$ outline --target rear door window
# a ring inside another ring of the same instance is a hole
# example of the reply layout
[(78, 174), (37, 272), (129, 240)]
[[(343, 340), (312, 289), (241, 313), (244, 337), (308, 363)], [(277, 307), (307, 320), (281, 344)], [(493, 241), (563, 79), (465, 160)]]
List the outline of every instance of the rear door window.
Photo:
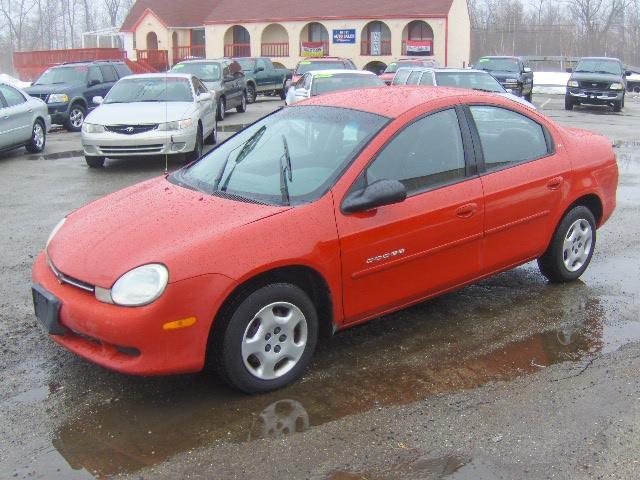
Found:
[(14, 88), (7, 85), (0, 84), (0, 91), (2, 94), (8, 107), (16, 106), (26, 102), (26, 100), (20, 92)]
[(103, 77), (100, 68), (96, 66), (91, 66), (93, 67), (90, 67), (88, 72), (87, 81), (89, 84), (94, 83), (103, 83)]
[(117, 75), (115, 69), (110, 65), (101, 65), (100, 68), (103, 78), (105, 83), (115, 82), (117, 79)]

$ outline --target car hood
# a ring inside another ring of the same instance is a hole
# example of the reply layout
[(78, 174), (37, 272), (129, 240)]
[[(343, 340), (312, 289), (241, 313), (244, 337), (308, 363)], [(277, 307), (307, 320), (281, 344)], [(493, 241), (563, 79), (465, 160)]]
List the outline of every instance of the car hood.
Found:
[(58, 93), (63, 93), (80, 86), (80, 84), (62, 83), (61, 84), (39, 85), (33, 85), (23, 90), (31, 95), (38, 95)]
[(610, 74), (593, 73), (581, 72), (575, 72), (571, 75), (570, 80), (583, 82), (612, 83), (616, 82), (621, 83), (622, 81), (622, 77), (618, 75)]
[(138, 102), (132, 103), (124, 103), (102, 104), (88, 115), (86, 121), (89, 123), (94, 123), (102, 125), (123, 124), (151, 124), (176, 121), (191, 117), (195, 107), (193, 103), (189, 102), (162, 102), (156, 103), (146, 102), (142, 103)]
[(147, 181), (112, 194), (83, 207), (69, 215), (66, 222), (49, 244), (47, 252), (54, 265), (65, 274), (88, 283), (109, 289), (121, 275), (138, 266), (150, 263), (163, 263), (169, 268), (171, 282), (211, 272), (204, 271), (207, 267), (188, 259), (202, 256), (202, 252), (210, 251), (212, 257), (232, 254), (233, 245), (229, 245), (231, 232), (245, 225), (288, 210), (288, 207), (269, 206), (232, 200), (209, 195), (173, 184), (163, 177)]
[(223, 90), (224, 88), (221, 81), (205, 81), (207, 82), (203, 82), (207, 88), (211, 91), (218, 92)]

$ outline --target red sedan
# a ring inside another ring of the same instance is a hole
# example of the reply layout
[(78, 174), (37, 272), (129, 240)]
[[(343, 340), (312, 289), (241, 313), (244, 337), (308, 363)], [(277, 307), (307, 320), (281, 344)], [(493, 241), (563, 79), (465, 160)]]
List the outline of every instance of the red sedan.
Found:
[(596, 230), (608, 220), (615, 208), (618, 168), (610, 140), (594, 133), (561, 127), (537, 112), (492, 94), (441, 88), (399, 87), (343, 92), (317, 97), (267, 116), (176, 173), (135, 185), (72, 212), (52, 233), (32, 272), (36, 314), (53, 340), (89, 360), (120, 372), (149, 375), (199, 371), (207, 365), (217, 369), (223, 378), (241, 391), (257, 393), (281, 387), (299, 378), (311, 359), (319, 334), (335, 332), (537, 259), (542, 272), (552, 283), (576, 280), (589, 265), (596, 244)]

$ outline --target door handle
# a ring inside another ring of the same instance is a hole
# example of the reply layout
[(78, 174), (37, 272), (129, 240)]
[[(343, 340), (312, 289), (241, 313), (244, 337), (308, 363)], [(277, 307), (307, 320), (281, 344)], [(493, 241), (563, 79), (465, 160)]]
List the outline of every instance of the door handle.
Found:
[(456, 214), (458, 217), (466, 219), (471, 217), (476, 213), (478, 209), (478, 205), (475, 203), (470, 203), (465, 205), (464, 205), (456, 209)]
[(562, 185), (564, 180), (562, 176), (558, 176), (558, 177), (553, 178), (547, 182), (547, 188), (550, 190), (555, 190), (559, 189)]

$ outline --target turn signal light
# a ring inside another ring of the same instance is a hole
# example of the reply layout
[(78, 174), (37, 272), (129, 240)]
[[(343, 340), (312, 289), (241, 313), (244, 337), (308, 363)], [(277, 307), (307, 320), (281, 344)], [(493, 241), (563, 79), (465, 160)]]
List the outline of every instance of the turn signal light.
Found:
[(192, 326), (197, 322), (196, 316), (174, 321), (163, 324), (163, 330), (172, 330), (184, 328)]

